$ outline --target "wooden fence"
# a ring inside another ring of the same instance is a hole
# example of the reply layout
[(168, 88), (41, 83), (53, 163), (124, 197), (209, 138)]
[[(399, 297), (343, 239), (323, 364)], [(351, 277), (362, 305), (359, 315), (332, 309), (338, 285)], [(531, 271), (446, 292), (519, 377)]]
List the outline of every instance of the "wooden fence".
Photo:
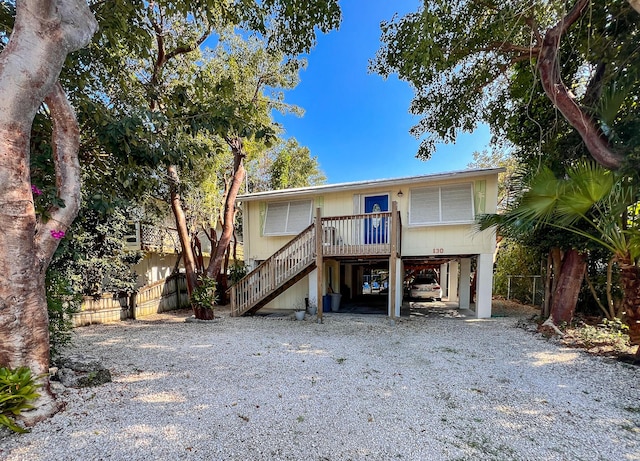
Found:
[(101, 298), (85, 297), (80, 311), (72, 315), (72, 323), (74, 327), (100, 323), (106, 323), (115, 322), (132, 318), (139, 318), (157, 313), (189, 307), (189, 302), (186, 285), (186, 278), (184, 274), (180, 274), (141, 288), (138, 292), (128, 297), (119, 298), (111, 294), (105, 294)]

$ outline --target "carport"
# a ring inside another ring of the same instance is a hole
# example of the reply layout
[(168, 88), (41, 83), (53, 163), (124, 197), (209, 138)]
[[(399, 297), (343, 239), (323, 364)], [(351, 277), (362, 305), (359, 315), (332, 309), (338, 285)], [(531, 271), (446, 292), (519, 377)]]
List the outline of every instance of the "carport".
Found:
[[(472, 310), (477, 318), (486, 318), (491, 316), (491, 299), (492, 255), (456, 255), (436, 257), (431, 256), (399, 258), (399, 276), (396, 282), (396, 291), (400, 296), (396, 303), (397, 309), (396, 315), (408, 315), (409, 301), (405, 281), (413, 275), (426, 271), (432, 271), (436, 273), (443, 292), (442, 300), (449, 309), (454, 308), (460, 310)], [(380, 291), (366, 292), (366, 283), (377, 278), (372, 274), (390, 274), (389, 259), (344, 259), (335, 261), (339, 264), (340, 293), (342, 297), (343, 312), (374, 313), (386, 313), (390, 315), (391, 303), (389, 297), (390, 290), (385, 290), (383, 284)], [(384, 282), (384, 275), (378, 278)], [(487, 272), (489, 277), (487, 282)]]

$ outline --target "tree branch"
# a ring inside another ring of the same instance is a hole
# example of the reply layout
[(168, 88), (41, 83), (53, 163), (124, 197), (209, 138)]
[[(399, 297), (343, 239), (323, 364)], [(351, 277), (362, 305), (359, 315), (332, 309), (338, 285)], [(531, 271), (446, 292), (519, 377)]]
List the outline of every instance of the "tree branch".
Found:
[(525, 18), (524, 22), (529, 26), (535, 38), (535, 42), (538, 46), (542, 43), (543, 39), (537, 24), (533, 16), (532, 16)]
[(597, 123), (591, 116), (581, 109), (571, 96), (561, 77), (558, 57), (560, 41), (566, 32), (585, 12), (590, 0), (578, 0), (570, 11), (554, 26), (547, 31), (543, 40), (538, 65), (542, 85), (545, 92), (553, 104), (573, 127), (577, 130), (590, 153), (596, 161), (607, 168), (618, 169), (622, 163), (622, 157), (611, 149), (607, 140), (599, 129)]
[(47, 96), (45, 102), (49, 108), (53, 122), (52, 146), (58, 196), (64, 203), (63, 207), (52, 206), (49, 210), (50, 219), (45, 223), (40, 222), (37, 224), (35, 242), (37, 259), (43, 263), (42, 267), (47, 267), (50, 260), (58, 245), (60, 237), (55, 237), (55, 232), (65, 232), (74, 220), (79, 210), (81, 194), (80, 164), (78, 159), (79, 141), (79, 126), (74, 112), (59, 81)]
[(591, 293), (593, 298), (596, 302), (601, 311), (602, 311), (607, 319), (612, 320), (612, 317), (610, 316), (610, 312), (606, 309), (602, 303), (588, 274), (588, 269), (585, 273), (585, 280)]
[(212, 27), (208, 26), (205, 32), (198, 38), (194, 44), (178, 46), (175, 49), (168, 53), (166, 55), (164, 62), (166, 62), (178, 55), (183, 54), (189, 53), (196, 50), (206, 39), (210, 35)]

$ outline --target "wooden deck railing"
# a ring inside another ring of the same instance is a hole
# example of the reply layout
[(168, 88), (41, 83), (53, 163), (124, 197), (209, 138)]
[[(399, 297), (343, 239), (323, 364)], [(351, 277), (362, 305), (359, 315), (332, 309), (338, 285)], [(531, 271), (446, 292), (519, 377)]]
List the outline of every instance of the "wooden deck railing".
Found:
[[(321, 244), (323, 257), (352, 257), (391, 256), (392, 249), (398, 257), (400, 252), (401, 224), (399, 212), (383, 212), (375, 213), (321, 218), (322, 229)], [(313, 223), (286, 245), (231, 287), (231, 316), (241, 315), (271, 296), (274, 292), (286, 289), (289, 282), (315, 263), (316, 251), (316, 235), (315, 226)]]
[[(391, 211), (378, 213), (362, 214), (345, 216), (327, 217), (322, 217), (323, 237), (323, 255), (332, 257), (347, 256), (364, 256), (389, 255), (391, 250), (392, 225), (401, 225), (398, 212), (395, 219)], [(398, 236), (402, 233), (397, 231)]]
[(231, 316), (241, 315), (254, 305), (285, 284), (303, 270), (315, 262), (315, 246), (316, 246), (314, 225), (310, 225), (286, 245), (231, 287)]

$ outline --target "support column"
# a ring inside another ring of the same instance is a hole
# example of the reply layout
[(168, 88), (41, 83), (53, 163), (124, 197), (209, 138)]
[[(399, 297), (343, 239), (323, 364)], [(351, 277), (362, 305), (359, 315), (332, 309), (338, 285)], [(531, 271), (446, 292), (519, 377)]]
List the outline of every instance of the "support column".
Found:
[(447, 263), (443, 264), (441, 264), (440, 269), (440, 280), (439, 280), (441, 288), (443, 289), (443, 298), (448, 298), (449, 296), (448, 272), (448, 267), (449, 267)]
[(476, 296), (476, 318), (491, 318), (492, 300), (493, 260), (493, 254), (480, 254), (477, 259)]
[[(344, 275), (345, 273), (344, 283), (349, 289), (349, 297), (352, 298), (355, 296), (355, 289), (356, 285), (353, 280), (353, 264), (345, 264)], [(343, 298), (344, 300), (344, 293)]]
[(397, 283), (399, 270), (398, 269), (398, 249), (397, 245), (398, 235), (397, 202), (393, 201), (392, 204), (392, 208), (390, 242), (389, 277), (388, 282), (389, 286), (388, 303), (389, 301), (388, 313), (392, 320), (395, 320), (396, 316), (399, 316), (399, 307), (397, 301)]
[[(392, 320), (400, 316), (400, 309), (402, 306), (402, 301), (403, 287), (402, 282), (404, 279), (404, 272), (402, 269), (402, 260), (397, 257), (394, 265), (395, 269), (395, 282), (391, 281), (391, 276), (389, 276), (389, 316)], [(391, 274), (391, 263), (389, 266), (389, 274)]]
[(323, 307), (322, 303), (323, 287), (323, 272), (324, 274), (323, 262), (322, 227), (321, 216), (321, 210), (319, 207), (316, 209), (315, 226), (316, 250), (316, 290), (319, 302), (318, 307), (318, 322), (323, 323)]
[(458, 302), (458, 273), (459, 265), (457, 260), (449, 261), (449, 272), (448, 295), (448, 300), (452, 302)]
[(459, 309), (470, 309), (470, 285), (471, 263), (471, 258), (462, 258), (460, 261), (460, 276), (458, 294), (459, 292)]

